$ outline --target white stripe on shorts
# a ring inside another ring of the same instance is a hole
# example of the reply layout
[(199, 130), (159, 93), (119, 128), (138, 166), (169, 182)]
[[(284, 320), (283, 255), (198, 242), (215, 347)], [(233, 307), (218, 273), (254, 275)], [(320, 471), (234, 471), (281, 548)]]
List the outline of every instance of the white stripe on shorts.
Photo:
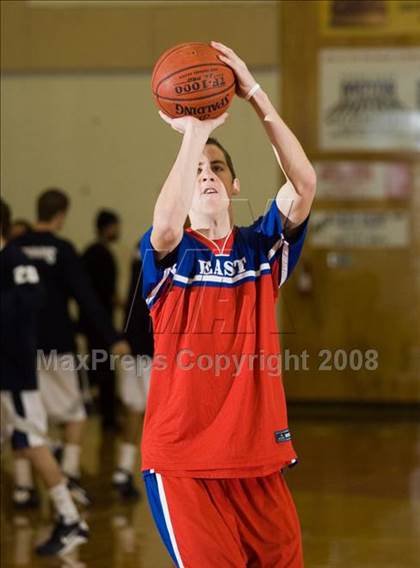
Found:
[(179, 568), (185, 568), (181, 558), (176, 540), (173, 529), (165, 493), (162, 478), (160, 474), (156, 473), (156, 478), (162, 507), (164, 514), (166, 524), (171, 541), (172, 546), (179, 566)]
[(47, 442), (47, 418), (46, 411), (38, 390), (30, 391), (21, 391), (17, 393), (22, 404), (24, 416), (20, 415), (16, 408), (12, 393), (8, 391), (1, 392), (1, 404), (7, 428), (24, 434), (27, 438), (28, 447), (44, 446)]

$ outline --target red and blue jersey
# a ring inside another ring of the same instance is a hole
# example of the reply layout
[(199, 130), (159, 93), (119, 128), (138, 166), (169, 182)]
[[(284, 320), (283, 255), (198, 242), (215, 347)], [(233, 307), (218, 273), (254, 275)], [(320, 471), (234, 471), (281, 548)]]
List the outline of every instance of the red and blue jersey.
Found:
[(267, 212), (248, 227), (234, 226), (228, 238), (211, 241), (193, 229), (186, 229), (178, 246), (159, 263), (150, 240), (152, 227), (142, 237), (140, 248), (143, 261), (143, 294), (148, 304), (153, 322), (155, 348), (150, 389), (144, 424), (142, 447), (142, 470), (152, 469), (167, 475), (199, 477), (252, 477), (269, 474), (296, 461), (287, 422), (286, 402), (282, 383), (280, 348), (276, 318), (276, 305), (279, 289), (292, 272), (300, 256), (306, 233), (308, 218), (293, 234), (290, 240), (284, 232), (277, 204), (274, 199)]

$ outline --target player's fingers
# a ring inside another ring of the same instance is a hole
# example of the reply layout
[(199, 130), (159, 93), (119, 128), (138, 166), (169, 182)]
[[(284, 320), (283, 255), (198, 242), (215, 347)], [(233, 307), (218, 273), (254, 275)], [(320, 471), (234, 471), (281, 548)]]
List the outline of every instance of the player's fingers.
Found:
[(219, 51), (221, 53), (225, 55), (234, 55), (234, 53), (231, 49), (224, 46), (220, 44), (216, 44), (212, 46)]
[(222, 55), (218, 55), (217, 57), (222, 61), (228, 64), (231, 64), (231, 59), (230, 61), (229, 57)]
[(230, 55), (223, 55), (222, 54), (218, 55), (218, 57), (222, 62), (230, 66), (234, 70), (239, 68), (240, 67), (245, 65), (240, 58), (235, 55), (236, 54)]
[(231, 54), (235, 52), (230, 48), (219, 42), (212, 41), (211, 44), (218, 49), (219, 49), (224, 52)]
[(228, 117), (229, 116), (227, 112), (226, 112), (221, 115), (221, 116), (214, 119), (214, 123), (215, 127), (216, 128), (224, 124)]
[(161, 118), (168, 124), (172, 126), (172, 119), (170, 117), (160, 110), (158, 112)]
[(219, 42), (212, 40), (211, 43), (212, 46), (217, 48), (221, 48), (225, 47)]

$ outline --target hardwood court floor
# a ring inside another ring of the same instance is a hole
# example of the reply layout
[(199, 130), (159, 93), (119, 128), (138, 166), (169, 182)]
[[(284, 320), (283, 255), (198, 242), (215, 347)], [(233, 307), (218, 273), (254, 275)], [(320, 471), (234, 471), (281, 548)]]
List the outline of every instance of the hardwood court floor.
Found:
[[(306, 568), (418, 568), (420, 564), (420, 425), (414, 421), (382, 420), (304, 420), (295, 418), (290, 420), (296, 448), (300, 456), (300, 465), (287, 473), (287, 481), (293, 493), (302, 524)], [(17, 567), (138, 568), (168, 568), (172, 565), (156, 533), (145, 500), (133, 506), (120, 504), (109, 485), (113, 462), (115, 435), (101, 436), (96, 421), (91, 420), (86, 438), (84, 452), (85, 483), (95, 499), (95, 505), (85, 514), (93, 532), (90, 542), (69, 559), (39, 559), (32, 555), (32, 546), (44, 536), (50, 519), (49, 507), (45, 499), (40, 511), (22, 515), (12, 510), (9, 499), (10, 485), (10, 457), (4, 452), (2, 468), (3, 472), (1, 517), (2, 525), (2, 551), (1, 568)]]

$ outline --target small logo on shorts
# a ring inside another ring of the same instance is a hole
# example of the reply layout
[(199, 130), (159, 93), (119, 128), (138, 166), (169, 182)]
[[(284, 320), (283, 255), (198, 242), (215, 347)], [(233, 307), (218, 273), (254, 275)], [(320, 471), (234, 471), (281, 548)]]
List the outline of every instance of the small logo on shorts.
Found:
[(275, 431), (274, 434), (275, 440), (277, 443), (286, 442), (291, 440), (291, 434), (289, 430), (290, 429), (283, 429), (285, 430)]

